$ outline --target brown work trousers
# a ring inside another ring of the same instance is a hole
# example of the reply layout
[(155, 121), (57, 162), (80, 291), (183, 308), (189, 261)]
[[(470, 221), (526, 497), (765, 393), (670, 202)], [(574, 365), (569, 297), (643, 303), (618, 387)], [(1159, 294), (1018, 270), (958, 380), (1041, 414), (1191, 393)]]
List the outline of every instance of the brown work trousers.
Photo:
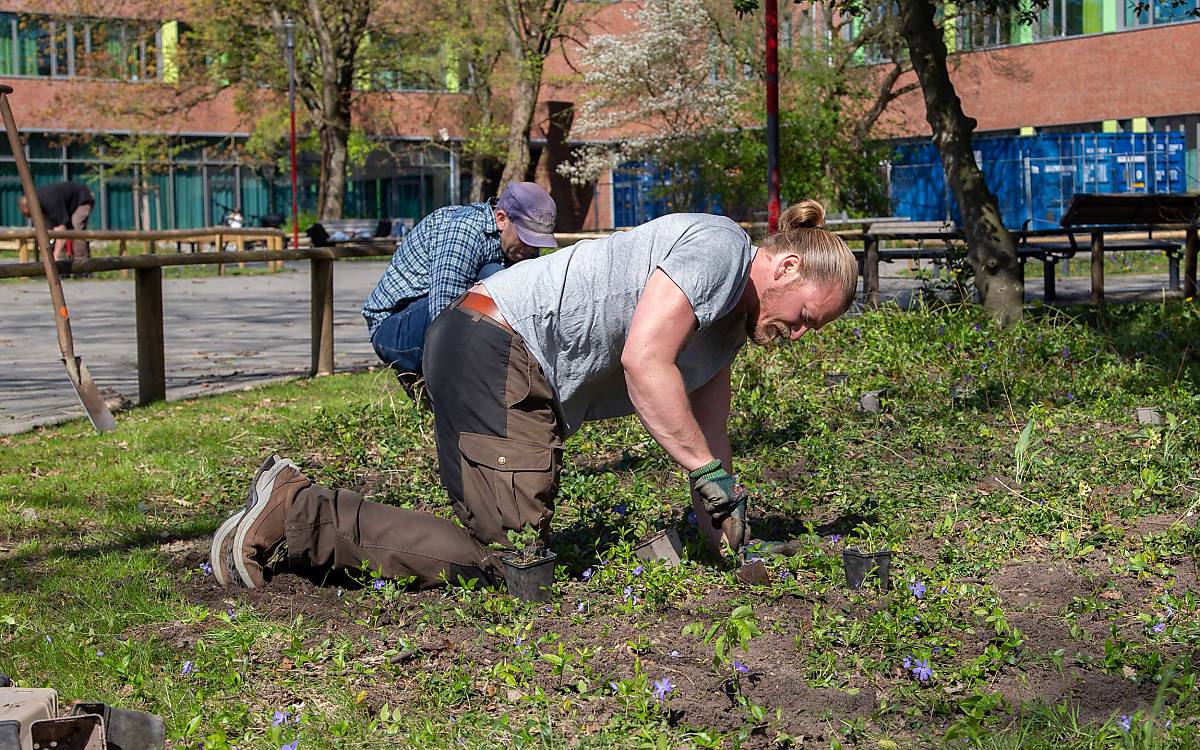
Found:
[(476, 577), (493, 583), (504, 575), (489, 545), (511, 546), (506, 532), (532, 527), (547, 536), (557, 490), (562, 450), (559, 411), (550, 386), (519, 335), (484, 315), (457, 307), (457, 303), (438, 316), (427, 333), (423, 367), (434, 408), (440, 477), (463, 528), (450, 520), (425, 513), (365, 501), (356, 493), (313, 485), (298, 490), (285, 521), (290, 562), (300, 565), (355, 570), (364, 564), (388, 578), (413, 576), (422, 588)]

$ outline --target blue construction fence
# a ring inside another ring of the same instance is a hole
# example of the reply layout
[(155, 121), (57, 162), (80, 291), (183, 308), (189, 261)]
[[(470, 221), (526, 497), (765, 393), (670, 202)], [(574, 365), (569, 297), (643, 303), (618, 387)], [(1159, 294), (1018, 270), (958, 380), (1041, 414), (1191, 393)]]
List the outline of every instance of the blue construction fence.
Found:
[[(1075, 193), (1177, 193), (1189, 190), (1185, 134), (1177, 132), (1155, 132), (1147, 133), (1080, 133), (975, 138), (973, 142), (975, 157), (984, 172), (986, 184), (997, 197), (1005, 226), (1016, 230), (1029, 222), (1030, 228), (1056, 227)], [(935, 145), (925, 142), (898, 146), (890, 169), (889, 190), (893, 215), (922, 221), (959, 220), (958, 207), (945, 182), (943, 169)]]
[(651, 161), (631, 161), (620, 164), (613, 171), (613, 193), (614, 227), (632, 227), (671, 213), (692, 211), (718, 213), (722, 212), (720, 195), (691, 194), (685, 205), (678, 205), (672, 197), (671, 187), (679, 178), (672, 170), (663, 168)]

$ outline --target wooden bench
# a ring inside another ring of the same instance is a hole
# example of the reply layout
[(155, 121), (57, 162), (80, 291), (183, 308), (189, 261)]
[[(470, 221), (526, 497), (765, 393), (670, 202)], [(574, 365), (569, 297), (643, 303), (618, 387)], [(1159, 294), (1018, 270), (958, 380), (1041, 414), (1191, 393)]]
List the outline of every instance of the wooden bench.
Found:
[[(1092, 290), (1091, 299), (1093, 304), (1104, 304), (1104, 277), (1103, 256), (1105, 251), (1161, 251), (1167, 256), (1169, 264), (1169, 287), (1178, 290), (1180, 286), (1179, 262), (1181, 247), (1179, 242), (1153, 238), (1155, 225), (1188, 225), (1188, 259), (1190, 271), (1186, 275), (1191, 288), (1186, 293), (1195, 294), (1195, 244), (1196, 222), (1200, 214), (1200, 196), (1181, 194), (1075, 194), (1060, 223), (1064, 228), (1090, 232)], [(1031, 233), (1023, 233), (1018, 249), (1023, 272), (1025, 262), (1032, 257), (1044, 263), (1045, 299), (1050, 302), (1056, 298), (1055, 273), (1057, 263), (1071, 258), (1081, 250), (1075, 231), (1068, 231), (1066, 241), (1044, 241), (1030, 242)], [(1146, 238), (1105, 241), (1105, 231), (1146, 232)]]

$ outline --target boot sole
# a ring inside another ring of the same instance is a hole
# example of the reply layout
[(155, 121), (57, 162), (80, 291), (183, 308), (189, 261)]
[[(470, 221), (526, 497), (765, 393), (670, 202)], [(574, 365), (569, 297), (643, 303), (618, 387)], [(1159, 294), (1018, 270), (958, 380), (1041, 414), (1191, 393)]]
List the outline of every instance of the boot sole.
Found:
[(229, 535), (235, 532), (246, 510), (242, 510), (235, 513), (223, 522), (214, 535), (212, 545), (210, 549), (210, 564), (214, 578), (221, 586), (228, 586), (231, 582), (230, 577), (225, 575), (227, 561), (222, 558), (222, 547)]
[[(240, 577), (234, 569), (228, 566), (228, 560), (222, 553), (222, 548), (229, 535), (234, 533), (244, 514), (254, 503), (253, 491), (261, 476), (276, 465), (281, 460), (275, 453), (265, 459), (257, 470), (251, 483), (244, 508), (236, 512), (224, 521), (215, 533), (210, 550), (210, 557), (209, 562), (215, 579), (221, 586), (228, 586), (231, 582), (242, 583)], [(228, 570), (230, 575), (225, 575)]]
[(252, 486), (251, 493), (251, 504), (243, 514), (238, 524), (233, 546), (233, 555), (236, 571), (242, 582), (248, 588), (257, 588), (245, 564), (245, 557), (243, 553), (245, 536), (250, 526), (255, 522), (267, 505), (272, 493), (275, 481), (281, 471), (286, 468), (291, 468), (299, 472), (298, 467), (288, 459), (280, 459), (264, 472)]

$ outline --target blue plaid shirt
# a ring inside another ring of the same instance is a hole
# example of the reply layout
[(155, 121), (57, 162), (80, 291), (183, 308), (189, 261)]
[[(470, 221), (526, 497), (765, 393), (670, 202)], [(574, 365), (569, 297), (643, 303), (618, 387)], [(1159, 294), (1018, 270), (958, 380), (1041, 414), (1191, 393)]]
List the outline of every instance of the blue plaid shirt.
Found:
[(431, 321), (476, 281), (483, 265), (504, 261), (493, 207), (489, 202), (462, 206), (450, 206), (439, 209), (422, 220), (404, 239), (394, 254), (388, 268), (375, 289), (364, 303), (361, 311), (368, 324), (371, 336), (384, 319), (403, 308), (414, 299), (428, 295), (429, 315)]

